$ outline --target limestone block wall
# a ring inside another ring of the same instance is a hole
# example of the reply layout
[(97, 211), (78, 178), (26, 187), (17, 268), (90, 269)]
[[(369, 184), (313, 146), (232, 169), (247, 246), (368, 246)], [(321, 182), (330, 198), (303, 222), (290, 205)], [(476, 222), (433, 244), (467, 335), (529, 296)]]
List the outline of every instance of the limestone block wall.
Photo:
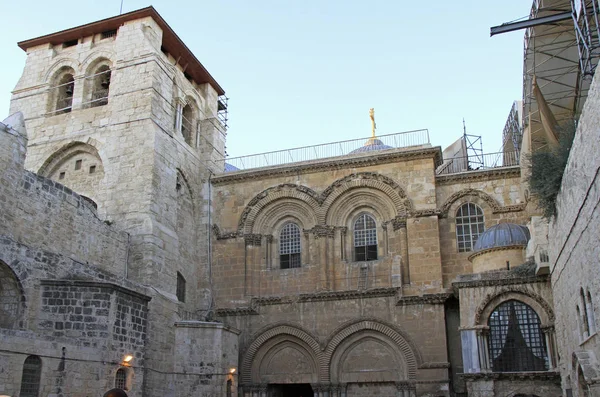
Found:
[[(438, 177), (436, 188), (438, 207), (440, 211), (439, 228), (442, 262), (443, 285), (448, 288), (459, 275), (473, 272), (472, 263), (467, 259), (473, 252), (459, 252), (457, 243), (455, 215), (459, 207), (468, 202), (478, 205), (483, 211), (486, 229), (498, 223), (508, 222), (526, 225), (530, 215), (526, 208), (524, 200), (520, 195), (520, 169), (516, 167), (509, 167), (500, 171), (494, 170), (477, 172), (473, 171), (461, 174)], [(514, 266), (521, 264), (515, 262)]]
[[(596, 75), (590, 89), (577, 129), (571, 149), (567, 166), (563, 175), (561, 190), (557, 198), (557, 216), (550, 222), (548, 240), (549, 259), (555, 308), (557, 315), (556, 323), (558, 346), (561, 358), (560, 369), (564, 387), (573, 389), (573, 393), (582, 393), (581, 389), (594, 382), (598, 365), (596, 361), (600, 354), (600, 340), (597, 333), (600, 316), (600, 281), (597, 276), (597, 270), (600, 248), (598, 233), (600, 226), (600, 212), (597, 207), (600, 200), (600, 160), (598, 156), (600, 149), (600, 116), (597, 111), (600, 101), (600, 86)], [(573, 353), (581, 352), (596, 358), (583, 363)], [(585, 321), (588, 325), (586, 333)]]

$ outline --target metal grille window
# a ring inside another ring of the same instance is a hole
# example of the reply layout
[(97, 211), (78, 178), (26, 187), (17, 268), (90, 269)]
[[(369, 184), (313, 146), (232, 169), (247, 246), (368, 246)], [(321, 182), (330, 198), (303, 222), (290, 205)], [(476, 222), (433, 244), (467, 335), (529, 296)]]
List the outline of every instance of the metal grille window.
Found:
[(42, 364), (41, 359), (37, 356), (30, 356), (26, 358), (23, 366), (23, 370), (21, 384), (20, 397), (38, 397), (40, 385), (41, 373), (41, 369)]
[(500, 372), (546, 371), (548, 366), (545, 341), (541, 330), (539, 317), (531, 307), (519, 301), (511, 300), (500, 304), (492, 313), (489, 319), (490, 335), (488, 344), (493, 372)]
[(373, 217), (367, 214), (363, 214), (354, 222), (354, 253), (355, 261), (362, 261), (377, 260), (377, 242), (376, 223)]
[(280, 266), (281, 269), (296, 268), (301, 266), (301, 246), (300, 242), (301, 238), (300, 233), (300, 229), (295, 223), (287, 223), (281, 230), (279, 242)]
[(121, 389), (123, 390), (127, 390), (126, 384), (127, 376), (126, 370), (122, 368), (121, 368), (117, 370), (115, 378), (115, 388)]
[(480, 207), (472, 203), (466, 203), (459, 208), (456, 214), (456, 233), (459, 252), (467, 252), (472, 250), (474, 245), (478, 238), (484, 231), (485, 225), (483, 212)]
[(185, 302), (186, 290), (186, 281), (182, 274), (178, 272), (177, 273), (177, 279), (176, 294), (178, 301), (183, 302)]

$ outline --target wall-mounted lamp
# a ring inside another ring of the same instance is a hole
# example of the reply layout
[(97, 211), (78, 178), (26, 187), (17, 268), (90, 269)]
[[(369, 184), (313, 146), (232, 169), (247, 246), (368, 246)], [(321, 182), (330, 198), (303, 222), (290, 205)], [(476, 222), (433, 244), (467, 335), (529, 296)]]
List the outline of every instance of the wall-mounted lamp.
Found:
[(124, 364), (128, 364), (133, 360), (134, 356), (130, 354), (124, 356), (123, 361)]
[(236, 368), (230, 368), (229, 372), (230, 374), (234, 374), (236, 372)]

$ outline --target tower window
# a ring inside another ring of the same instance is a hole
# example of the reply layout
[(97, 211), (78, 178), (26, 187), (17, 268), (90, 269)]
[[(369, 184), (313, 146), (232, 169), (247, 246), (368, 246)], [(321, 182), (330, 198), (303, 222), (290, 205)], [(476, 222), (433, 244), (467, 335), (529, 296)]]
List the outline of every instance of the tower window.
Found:
[(54, 88), (56, 91), (56, 105), (54, 110), (58, 113), (67, 113), (71, 111), (72, 107), (74, 87), (74, 79), (72, 74), (66, 74), (62, 76), (58, 82), (58, 85)]
[(60, 172), (59, 175), (59, 180), (63, 180), (65, 177), (66, 173), (64, 172)]
[(280, 263), (280, 269), (297, 268), (301, 266), (301, 243), (300, 228), (294, 222), (285, 224), (280, 233), (279, 245)]
[(95, 72), (93, 76), (92, 85), (92, 94), (90, 106), (93, 107), (106, 105), (108, 102), (110, 83), (111, 85), (111, 68), (107, 65), (101, 65)]
[(354, 224), (354, 257), (355, 261), (365, 261), (376, 260), (378, 256), (378, 253), (376, 225), (374, 218), (367, 214), (361, 214)]
[(96, 167), (97, 166), (93, 165), (89, 167), (89, 174), (94, 174), (96, 171)]
[(75, 165), (75, 170), (80, 170), (82, 165), (82, 160), (76, 160)]

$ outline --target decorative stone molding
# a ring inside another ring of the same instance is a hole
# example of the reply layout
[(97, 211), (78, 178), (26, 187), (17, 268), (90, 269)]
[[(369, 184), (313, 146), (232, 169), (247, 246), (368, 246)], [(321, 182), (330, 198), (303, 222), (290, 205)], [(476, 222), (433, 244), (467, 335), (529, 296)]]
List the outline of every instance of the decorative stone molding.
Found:
[(306, 294), (300, 294), (298, 298), (298, 302), (310, 302), (325, 301), (338, 300), (357, 299), (366, 298), (387, 297), (394, 296), (398, 293), (398, 288), (375, 288), (377, 289), (361, 290), (336, 291), (332, 292), (322, 292)]
[(410, 216), (414, 218), (423, 217), (436, 216), (440, 216), (441, 212), (437, 209), (429, 209), (425, 210), (415, 210), (410, 213)]
[(221, 234), (220, 228), (215, 224), (213, 224), (212, 229), (212, 231), (217, 240), (223, 240), (236, 238), (239, 236), (237, 232), (233, 232)]
[(347, 338), (356, 333), (363, 331), (374, 331), (383, 334), (393, 341), (403, 354), (407, 367), (408, 378), (412, 380), (416, 380), (416, 373), (418, 365), (421, 361), (418, 350), (407, 341), (410, 339), (391, 326), (374, 319), (365, 319), (350, 324), (344, 325), (333, 333), (333, 336), (329, 338), (324, 351), (324, 366), (322, 369), (321, 379), (325, 381), (330, 381), (329, 367), (330, 368), (333, 355), (339, 345)]
[(333, 226), (322, 225), (318, 225), (309, 230), (309, 232), (313, 234), (316, 238), (333, 238), (335, 234), (335, 227)]
[(236, 316), (259, 315), (258, 311), (251, 307), (239, 307), (237, 308), (227, 308), (215, 309), (215, 313), (217, 317)]
[(470, 182), (494, 180), (510, 178), (512, 177), (517, 178), (521, 176), (521, 170), (520, 166), (510, 166), (506, 167), (500, 167), (477, 171), (478, 170), (471, 170), (459, 173), (450, 174), (436, 175), (436, 184), (453, 184), (459, 182), (465, 183), (466, 182)]
[(425, 362), (427, 363), (423, 363), (417, 368), (422, 369), (445, 369), (450, 368), (450, 363), (448, 362)]
[(252, 341), (244, 353), (240, 373), (242, 382), (252, 384), (252, 367), (254, 359), (260, 349), (266, 342), (275, 337), (284, 335), (288, 337), (290, 341), (299, 340), (303, 342), (309, 347), (316, 358), (318, 367), (317, 374), (321, 373), (324, 367), (324, 356), (319, 344), (315, 338), (311, 334), (295, 325), (277, 325), (271, 328), (264, 329), (253, 336)]
[(523, 211), (526, 207), (526, 203), (508, 206), (501, 206), (498, 201), (483, 191), (475, 189), (465, 189), (451, 195), (445, 202), (440, 209), (440, 217), (444, 218), (448, 216), (448, 213), (453, 203), (466, 196), (474, 196), (479, 198), (488, 204), (492, 209), (492, 213), (502, 213)]
[(244, 239), (246, 246), (261, 246), (262, 239), (262, 235), (258, 234), (244, 234)]
[(486, 273), (465, 275), (460, 276), (459, 281), (452, 283), (454, 289), (467, 288), (492, 287), (529, 284), (534, 283), (546, 283), (550, 279), (548, 275), (524, 277), (517, 274), (512, 274), (507, 271), (491, 271)]
[(269, 167), (265, 167), (243, 171), (221, 174), (210, 179), (215, 186), (230, 184), (235, 182), (268, 178), (275, 176), (290, 175), (296, 176), (299, 172), (319, 172), (339, 169), (365, 167), (383, 164), (396, 163), (402, 160), (408, 161), (427, 158), (431, 158), (434, 164), (441, 162), (441, 151), (439, 147), (427, 148), (420, 148), (412, 150), (398, 149), (395, 151), (378, 152), (376, 153), (372, 152), (366, 155), (341, 156), (331, 160), (318, 160), (303, 162), (297, 162), (284, 165)]
[(444, 304), (446, 300), (450, 298), (454, 294), (448, 293), (441, 293), (437, 294), (427, 294), (420, 296), (410, 296), (402, 297), (397, 301), (396, 305), (398, 306), (419, 305), (424, 304), (437, 305)]
[(407, 224), (406, 219), (406, 217), (398, 216), (388, 222), (392, 225), (394, 231), (396, 231), (402, 228), (406, 228)]

